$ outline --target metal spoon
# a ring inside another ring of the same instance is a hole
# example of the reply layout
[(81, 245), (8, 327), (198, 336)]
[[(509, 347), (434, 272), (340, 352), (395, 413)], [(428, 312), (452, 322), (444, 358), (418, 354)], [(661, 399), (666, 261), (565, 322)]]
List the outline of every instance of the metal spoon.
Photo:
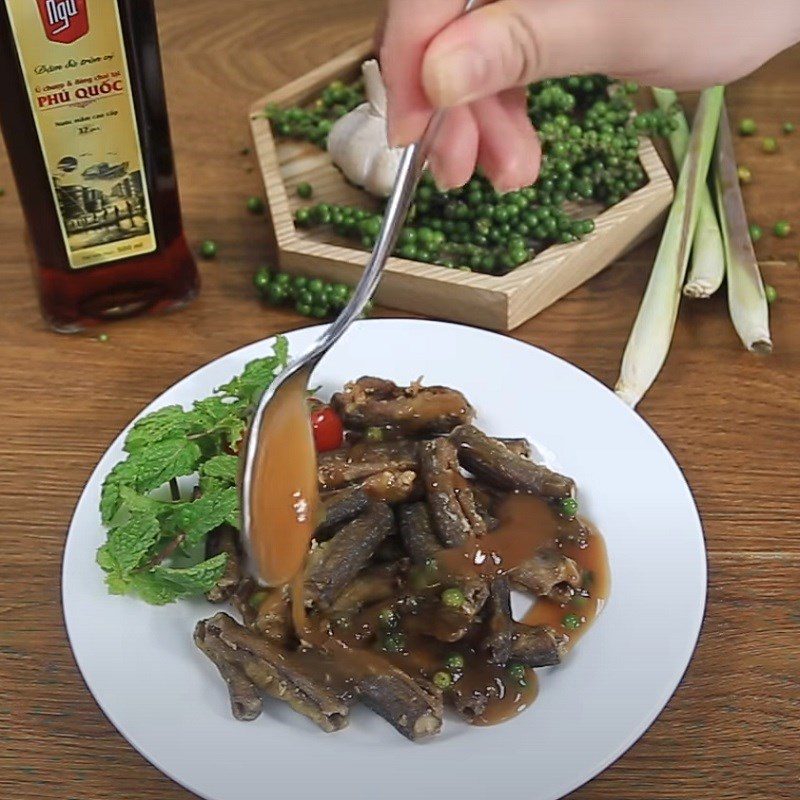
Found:
[[(241, 541), (246, 556), (253, 567), (251, 537), (253, 481), (260, 432), (267, 407), (272, 403), (281, 401), (291, 377), (303, 372), (306, 386), (313, 370), (328, 350), (338, 342), (353, 322), (362, 312), (378, 286), (384, 267), (396, 244), (433, 142), (446, 112), (440, 109), (432, 117), (421, 139), (404, 150), (391, 194), (388, 200), (381, 228), (369, 261), (348, 303), (336, 319), (307, 351), (292, 361), (261, 396), (244, 442), (242, 471), (240, 483), (241, 515)], [(464, 14), (479, 5), (480, 0), (467, 0)]]

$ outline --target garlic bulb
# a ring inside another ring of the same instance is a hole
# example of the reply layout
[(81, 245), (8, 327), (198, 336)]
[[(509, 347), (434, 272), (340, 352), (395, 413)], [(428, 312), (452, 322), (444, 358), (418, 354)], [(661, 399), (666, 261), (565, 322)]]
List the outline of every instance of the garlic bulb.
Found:
[(402, 148), (391, 148), (388, 143), (386, 121), (387, 97), (378, 62), (372, 59), (362, 65), (367, 101), (339, 119), (333, 126), (329, 134), (327, 147), (333, 161), (350, 181), (376, 196), (388, 197), (392, 189), (402, 153)]

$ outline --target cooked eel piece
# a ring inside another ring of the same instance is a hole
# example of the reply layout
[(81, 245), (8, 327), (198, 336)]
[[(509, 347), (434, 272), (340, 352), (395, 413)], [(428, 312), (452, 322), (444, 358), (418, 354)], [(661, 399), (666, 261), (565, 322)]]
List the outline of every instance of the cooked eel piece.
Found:
[(422, 443), (420, 447), (420, 467), (429, 505), (431, 509), (433, 525), (440, 541), (446, 547), (456, 547), (465, 544), (469, 539), (486, 533), (486, 525), (477, 510), (473, 493), (468, 483), (459, 470), (455, 446), (447, 439), (439, 438)]
[(234, 659), (248, 679), (260, 689), (270, 695), (289, 704), (293, 709), (307, 717), (325, 731), (330, 732), (344, 728), (348, 722), (349, 708), (346, 698), (341, 697), (327, 683), (327, 674), (325, 666), (321, 661), (301, 660), (297, 655), (281, 649), (238, 623), (225, 613), (220, 613), (200, 624), (205, 626), (204, 641), (213, 636), (229, 648)]
[(245, 625), (251, 626), (256, 619), (257, 613), (251, 600), (258, 590), (256, 582), (250, 576), (242, 579), (236, 588), (231, 599), (231, 603), (241, 617)]
[(305, 578), (306, 600), (328, 609), (345, 588), (356, 576), (372, 557), (379, 546), (394, 531), (394, 518), (389, 506), (383, 503), (374, 503), (364, 514), (348, 523), (328, 541), (320, 545), (309, 554)]
[(515, 622), (509, 657), (509, 661), (515, 661), (534, 668), (556, 665), (560, 663), (566, 651), (566, 646), (569, 640), (567, 636), (557, 634), (553, 628), (544, 625), (530, 626)]
[(491, 664), (504, 665), (511, 661), (516, 661), (530, 667), (539, 667), (550, 666), (560, 663), (565, 652), (568, 637), (559, 635), (549, 626), (528, 626), (513, 620), (511, 608), (509, 583), (504, 576), (493, 580), (488, 604), (489, 612), (486, 622), (486, 633), (481, 643), (481, 647)]
[(474, 410), (464, 396), (458, 391), (442, 386), (423, 387), (417, 381), (408, 387), (400, 387), (391, 381), (370, 377), (364, 377), (346, 385), (343, 391), (334, 395), (330, 402), (342, 418), (347, 428), (361, 430), (370, 427), (391, 427), (411, 436), (447, 433), (457, 426), (471, 421), (474, 417)]
[(407, 567), (407, 562), (398, 561), (393, 563), (368, 568), (363, 571), (341, 592), (332, 605), (330, 610), (335, 613), (354, 612), (365, 606), (374, 604), (397, 596)]
[(262, 713), (263, 703), (260, 692), (255, 685), (245, 674), (241, 666), (236, 663), (236, 651), (231, 649), (215, 635), (208, 636), (206, 621), (199, 621), (195, 627), (194, 640), (197, 646), (217, 668), (228, 688), (232, 713), (237, 720), (252, 721)]
[(317, 539), (328, 538), (334, 529), (352, 520), (364, 512), (370, 504), (370, 497), (359, 487), (336, 492), (324, 499), (325, 518), (318, 528), (315, 534)]
[(397, 471), (387, 470), (366, 478), (361, 486), (365, 493), (373, 500), (387, 503), (392, 505), (409, 501), (424, 495), (424, 490), (416, 472), (411, 470)]
[(420, 621), (424, 620), (424, 628), (420, 631), (440, 641), (447, 642), (458, 642), (467, 635), (481, 612), (489, 596), (489, 587), (483, 577), (471, 576), (451, 576), (442, 585), (442, 592), (447, 588), (459, 588), (464, 596), (464, 601), (459, 607), (452, 607), (438, 601), (429, 614), (421, 616)]
[(430, 559), (434, 558), (441, 547), (440, 543), (433, 531), (429, 510), (427, 504), (422, 502), (400, 506), (397, 511), (397, 515), (400, 537), (406, 550), (415, 564), (424, 564)]
[(224, 571), (214, 587), (206, 594), (206, 598), (212, 603), (221, 603), (231, 599), (242, 577), (241, 556), (239, 548), (237, 531), (231, 525), (222, 525), (214, 530), (208, 535), (206, 543), (206, 559), (211, 558), (225, 552), (229, 557)]
[(413, 742), (434, 735), (441, 730), (443, 715), (443, 703), (441, 691), (426, 682), (417, 681), (387, 662), (386, 668), (363, 677), (357, 683), (358, 698), (366, 706), (386, 720), (402, 734)]
[(509, 661), (514, 633), (514, 621), (512, 615), (510, 595), (510, 587), (507, 579), (503, 576), (492, 580), (488, 604), (488, 614), (486, 620), (486, 633), (481, 643), (481, 648), (486, 654), (489, 662), (493, 664), (504, 665)]
[(475, 689), (468, 693), (461, 692), (457, 684), (449, 699), (457, 713), (467, 722), (472, 723), (485, 712), (491, 701), (501, 697), (500, 688), (494, 683), (490, 683), (483, 690)]
[(575, 492), (575, 484), (573, 480), (512, 452), (505, 446), (487, 436), (473, 425), (464, 425), (455, 429), (450, 436), (452, 442), (458, 446), (458, 459), (461, 464), (480, 480), (504, 490), (518, 491), (556, 499), (572, 496)]
[(292, 619), (290, 593), (288, 585), (259, 593), (263, 598), (256, 608), (256, 615), (250, 626), (256, 630), (268, 639), (283, 644), (293, 640), (294, 634)]
[(524, 438), (509, 438), (499, 437), (494, 440), (501, 443), (508, 449), (508, 450), (516, 455), (526, 458), (530, 458), (532, 450), (532, 447), (530, 441)]
[(541, 597), (549, 596), (557, 602), (563, 602), (571, 597), (574, 589), (580, 587), (581, 577), (580, 570), (576, 562), (554, 548), (546, 547), (538, 550), (532, 557), (509, 572), (508, 577), (513, 585)]
[(342, 488), (350, 484), (361, 481), (373, 475), (386, 471), (416, 471), (418, 463), (417, 442), (406, 440), (399, 440), (381, 443), (362, 443), (349, 448), (345, 448), (318, 454), (318, 474), (321, 491), (329, 491)]

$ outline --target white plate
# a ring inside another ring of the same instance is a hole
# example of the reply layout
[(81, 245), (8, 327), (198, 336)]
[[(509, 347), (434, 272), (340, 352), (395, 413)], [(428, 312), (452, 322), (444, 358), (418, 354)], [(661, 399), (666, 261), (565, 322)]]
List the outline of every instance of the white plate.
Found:
[[(561, 666), (540, 672), (540, 695), (533, 707), (514, 720), (494, 728), (476, 728), (448, 719), (443, 734), (423, 746), (409, 743), (375, 715), (357, 709), (347, 730), (327, 735), (277, 701), (269, 701), (261, 718), (249, 725), (231, 719), (226, 689), (211, 663), (194, 648), (191, 636), (195, 622), (213, 609), (202, 600), (155, 609), (135, 599), (109, 596), (93, 557), (104, 536), (97, 509), (102, 478), (122, 456), (122, 433), (104, 455), (82, 493), (70, 529), (63, 564), (63, 604), (69, 637), (81, 671), (92, 694), (117, 729), (146, 758), (174, 780), (208, 800), (259, 800), (284, 797), (302, 798), (407, 800), (408, 796), (474, 798), (499, 797), (556, 800), (598, 774), (628, 749), (655, 719), (679, 683), (696, 644), (705, 604), (706, 562), (702, 529), (692, 497), (675, 460), (646, 424), (601, 384), (558, 358), (507, 337), (452, 324), (404, 320), (361, 321), (323, 362), (313, 380), (329, 392), (361, 374), (375, 374), (406, 383), (417, 377), (463, 390), (479, 411), (479, 424), (492, 434), (529, 437), (552, 464), (577, 480), (582, 511), (597, 524), (608, 542), (613, 591), (604, 613)], [(154, 401), (143, 413), (168, 404), (185, 404), (204, 396), (270, 347), (263, 341), (224, 356), (185, 378)], [(318, 335), (319, 328), (289, 333), (291, 352), (298, 353)]]

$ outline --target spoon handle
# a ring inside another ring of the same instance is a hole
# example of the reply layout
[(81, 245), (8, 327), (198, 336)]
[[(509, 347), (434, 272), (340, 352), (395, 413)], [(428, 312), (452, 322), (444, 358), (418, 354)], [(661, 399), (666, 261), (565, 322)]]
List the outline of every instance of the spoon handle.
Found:
[[(381, 227), (370, 258), (348, 303), (336, 319), (323, 334), (317, 345), (320, 351), (326, 351), (338, 341), (350, 325), (363, 311), (376, 289), (387, 261), (393, 251), (412, 202), (418, 181), (425, 167), (430, 150), (447, 111), (439, 108), (432, 116), (420, 140), (404, 149), (391, 194), (388, 199)], [(479, 5), (482, 0), (467, 0), (463, 13), (467, 13)]]

